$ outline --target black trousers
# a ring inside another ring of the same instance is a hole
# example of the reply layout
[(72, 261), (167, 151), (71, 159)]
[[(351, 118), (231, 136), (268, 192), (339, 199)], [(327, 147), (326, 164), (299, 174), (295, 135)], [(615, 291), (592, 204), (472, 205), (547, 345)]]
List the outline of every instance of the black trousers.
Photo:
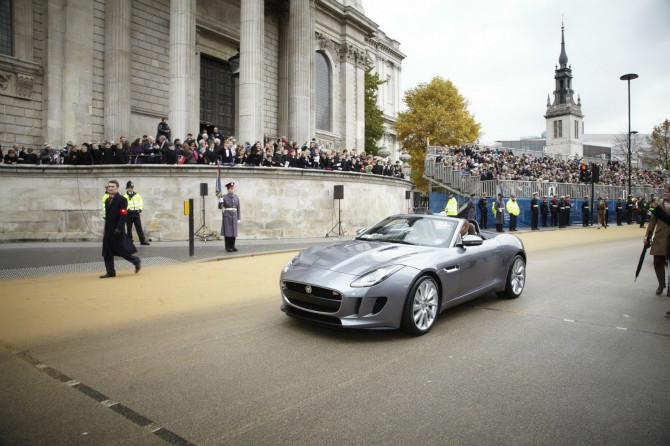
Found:
[(532, 212), (531, 215), (531, 228), (533, 228), (537, 229), (538, 227), (538, 219), (539, 215), (538, 212)]
[(632, 210), (627, 210), (626, 212), (626, 216), (627, 224), (632, 224), (633, 218), (633, 214)]
[[(114, 275), (116, 274), (115, 269), (114, 260), (114, 256), (104, 256), (104, 262), (107, 274)], [(140, 259), (133, 255), (131, 255), (122, 257), (129, 262), (136, 266), (140, 264)]]
[(235, 242), (236, 238), (234, 237), (226, 237), (224, 236), (225, 245), (225, 249), (231, 249), (235, 248)]
[(616, 215), (616, 222), (618, 226), (621, 226), (623, 224), (622, 221), (622, 212), (617, 212)]
[(588, 226), (589, 222), (589, 215), (588, 211), (584, 211), (586, 212), (583, 212), (583, 226)]
[(558, 213), (555, 212), (551, 214), (551, 226), (558, 226)]
[(541, 223), (542, 227), (546, 227), (547, 225), (548, 214), (544, 213), (542, 214), (541, 215)]
[(140, 213), (134, 213), (128, 212), (126, 224), (127, 228), (127, 233), (131, 240), (133, 240), (132, 229), (134, 223), (140, 242), (145, 242), (145, 236), (142, 227)]
[(486, 212), (482, 212), (480, 216), (480, 229), (488, 229), (487, 220), (488, 222), (488, 213)]
[(517, 226), (517, 216), (512, 214), (510, 214), (509, 221), (509, 227), (510, 231), (515, 230), (516, 230)]

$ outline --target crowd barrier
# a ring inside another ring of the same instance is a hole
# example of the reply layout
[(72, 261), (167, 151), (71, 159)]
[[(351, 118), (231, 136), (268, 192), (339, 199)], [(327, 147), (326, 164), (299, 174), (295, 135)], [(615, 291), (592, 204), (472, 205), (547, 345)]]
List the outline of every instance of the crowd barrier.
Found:
[[(484, 192), (489, 196), (496, 196), (500, 191), (506, 198), (513, 194), (518, 198), (532, 198), (533, 192), (538, 192), (539, 197), (557, 195), (583, 199), (586, 195), (596, 199), (600, 197), (612, 200), (619, 198), (626, 199), (628, 187), (598, 184), (594, 185), (588, 184), (503, 180), (488, 180), (482, 181), (479, 177), (466, 174), (457, 169), (436, 162), (432, 159), (426, 159), (425, 165), (424, 176), (431, 183), (431, 187), (437, 186), (450, 189), (464, 196), (474, 193), (479, 197)], [(647, 197), (653, 194), (660, 197), (663, 193), (663, 188), (651, 186), (631, 186), (631, 192), (634, 197), (642, 196)]]

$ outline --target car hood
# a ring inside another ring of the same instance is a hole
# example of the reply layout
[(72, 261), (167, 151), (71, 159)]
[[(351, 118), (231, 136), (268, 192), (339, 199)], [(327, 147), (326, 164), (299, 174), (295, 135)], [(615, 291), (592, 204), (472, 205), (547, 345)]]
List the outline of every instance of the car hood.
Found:
[(383, 265), (394, 264), (406, 265), (419, 255), (434, 251), (435, 248), (394, 243), (351, 240), (312, 247), (302, 252), (294, 266), (317, 268), (348, 274), (357, 275), (365, 273)]

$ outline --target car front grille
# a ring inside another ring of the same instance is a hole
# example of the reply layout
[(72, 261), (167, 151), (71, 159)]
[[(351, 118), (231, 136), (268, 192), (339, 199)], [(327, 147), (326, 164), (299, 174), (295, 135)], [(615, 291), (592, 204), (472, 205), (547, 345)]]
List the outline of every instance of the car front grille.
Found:
[(341, 305), (342, 297), (340, 293), (331, 289), (308, 285), (303, 283), (295, 282), (289, 282), (285, 281), (283, 284), (283, 291), (285, 296), (290, 303), (298, 307), (308, 310), (330, 313), (334, 313), (338, 311)]

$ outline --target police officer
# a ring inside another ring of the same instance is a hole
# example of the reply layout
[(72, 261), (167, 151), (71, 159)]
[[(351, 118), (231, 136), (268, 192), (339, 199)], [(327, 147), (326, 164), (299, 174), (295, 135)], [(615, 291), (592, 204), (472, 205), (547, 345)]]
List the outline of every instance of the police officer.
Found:
[(235, 247), (235, 240), (238, 235), (238, 226), (241, 216), (239, 199), (234, 192), (234, 183), (231, 182), (225, 185), (228, 193), (220, 197), (220, 207), (222, 210), (222, 220), (221, 235), (224, 236), (225, 244), (225, 248), (227, 252), (235, 252), (239, 250)]
[(142, 227), (140, 214), (143, 209), (143, 201), (141, 195), (134, 191), (134, 185), (132, 181), (128, 181), (126, 187), (127, 191), (124, 197), (128, 201), (127, 230), (128, 235), (132, 242), (132, 228), (134, 223), (141, 245), (151, 245), (146, 240)]
[(633, 212), (635, 205), (633, 198), (629, 195), (626, 202), (626, 216), (627, 224), (632, 224), (633, 218)]
[(453, 193), (449, 192), (449, 199), (445, 208), (445, 209), (447, 216), (456, 217), (458, 213), (458, 207), (457, 200), (454, 198)]
[(622, 199), (618, 197), (615, 209), (616, 215), (616, 222), (617, 226), (623, 226), (622, 219), (623, 221), (623, 206)]
[(551, 224), (550, 226), (554, 227), (559, 225), (559, 205), (560, 203), (557, 195), (554, 195), (552, 200), (551, 201), (550, 205), (551, 215)]
[(485, 192), (483, 192), (479, 201), (478, 202), (478, 207), (480, 211), (480, 229), (488, 229), (488, 206)]
[(549, 198), (545, 195), (544, 194), (543, 199), (543, 200), (540, 204), (540, 210), (542, 228), (547, 226), (547, 220), (549, 212), (549, 204), (547, 200)]
[(539, 230), (538, 224), (539, 216), (539, 209), (538, 192), (534, 192), (531, 201), (531, 230)]
[(650, 206), (650, 202), (649, 201), (644, 199), (645, 198), (641, 198), (639, 207), (640, 219), (640, 228), (644, 228), (649, 210)]
[(115, 180), (110, 180), (107, 185), (107, 197), (104, 202), (104, 212), (105, 224), (104, 229), (102, 253), (106, 270), (106, 274), (99, 277), (102, 278), (112, 278), (116, 276), (114, 261), (114, 256), (121, 256), (135, 266), (135, 273), (139, 272), (141, 265), (141, 260), (137, 257), (132, 255), (137, 251), (131, 240), (126, 234), (124, 230), (127, 216), (127, 199), (118, 193), (119, 183)]
[(517, 202), (516, 203), (515, 195), (512, 194), (509, 201), (507, 202), (506, 209), (510, 216), (509, 223), (509, 229), (512, 233), (517, 231), (517, 218), (520, 213), (520, 209)]
[(590, 214), (589, 198), (588, 196), (584, 196), (584, 200), (581, 207), (582, 215), (583, 227), (587, 227), (589, 224), (589, 212)]

